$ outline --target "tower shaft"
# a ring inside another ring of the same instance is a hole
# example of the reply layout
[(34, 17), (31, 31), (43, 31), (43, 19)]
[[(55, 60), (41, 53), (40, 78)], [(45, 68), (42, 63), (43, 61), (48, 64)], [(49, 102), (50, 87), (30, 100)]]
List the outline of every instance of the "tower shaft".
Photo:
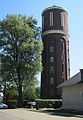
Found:
[(44, 49), (42, 53), (42, 57), (43, 71), (41, 75), (41, 98), (59, 98), (61, 95), (61, 90), (57, 89), (57, 86), (66, 80), (69, 79), (70, 75), (70, 68), (69, 51), (69, 43), (68, 26), (68, 15), (66, 11), (62, 8), (57, 6), (51, 6), (53, 7), (49, 7), (44, 10), (43, 9), (42, 16), (42, 40), (44, 44)]

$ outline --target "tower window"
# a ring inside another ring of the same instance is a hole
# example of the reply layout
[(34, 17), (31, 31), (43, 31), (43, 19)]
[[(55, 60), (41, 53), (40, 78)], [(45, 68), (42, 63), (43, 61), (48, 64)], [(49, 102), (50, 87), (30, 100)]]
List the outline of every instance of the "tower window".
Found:
[(62, 44), (62, 52), (64, 52), (64, 39), (62, 37), (60, 40)]
[(50, 79), (50, 84), (54, 84), (54, 78), (52, 76)]
[(50, 26), (53, 26), (53, 12), (50, 12)]
[(62, 72), (64, 72), (64, 64), (62, 64)]
[(64, 83), (64, 74), (62, 74), (62, 78), (61, 78)]
[(54, 52), (54, 47), (52, 46), (50, 46), (50, 52)]
[(64, 55), (62, 53), (61, 58), (61, 60), (64, 61)]
[(62, 42), (64, 42), (62, 38), (59, 40)]
[(50, 62), (54, 62), (54, 57), (50, 57)]
[(54, 96), (54, 89), (52, 87), (50, 90), (50, 96)]
[(53, 38), (52, 40), (51, 38), (50, 42), (54, 42)]
[(49, 70), (50, 73), (54, 73), (55, 70), (53, 66), (51, 66)]
[(44, 15), (42, 18), (42, 27), (44, 30)]
[(65, 14), (61, 13), (61, 26), (64, 27), (64, 15)]

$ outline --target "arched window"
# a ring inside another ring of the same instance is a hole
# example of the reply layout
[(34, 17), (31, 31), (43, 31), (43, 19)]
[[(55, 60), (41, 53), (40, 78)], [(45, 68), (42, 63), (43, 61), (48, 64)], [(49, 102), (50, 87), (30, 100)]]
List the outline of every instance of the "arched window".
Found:
[(42, 18), (42, 27), (44, 30), (44, 15)]
[(50, 79), (50, 83), (51, 85), (54, 84), (54, 78), (52, 76)]
[(50, 26), (53, 26), (53, 12), (50, 12)]
[(55, 70), (53, 66), (51, 66), (49, 70), (50, 71), (48, 72), (53, 74)]
[(61, 38), (60, 40), (62, 44), (62, 51), (64, 54), (65, 50), (65, 42), (64, 38)]
[(54, 57), (52, 56), (51, 55), (50, 60), (51, 63), (54, 62)]
[(64, 61), (64, 55), (62, 53), (61, 58), (61, 60)]
[(54, 96), (54, 89), (52, 87), (50, 90), (50, 96)]
[(61, 13), (61, 26), (64, 27), (64, 13)]
[(65, 81), (64, 76), (64, 74), (62, 74), (62, 79), (61, 77), (62, 81), (63, 83)]
[(50, 46), (50, 52), (54, 52), (54, 46)]

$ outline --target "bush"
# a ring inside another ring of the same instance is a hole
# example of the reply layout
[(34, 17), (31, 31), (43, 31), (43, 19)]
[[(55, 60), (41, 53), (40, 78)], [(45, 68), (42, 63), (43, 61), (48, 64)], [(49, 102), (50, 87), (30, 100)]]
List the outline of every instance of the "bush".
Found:
[(38, 107), (41, 108), (56, 108), (54, 109), (59, 108), (62, 106), (62, 99), (37, 99), (36, 102)]
[(17, 101), (15, 100), (10, 100), (5, 102), (8, 106), (8, 108), (13, 109), (17, 108)]
[(62, 101), (55, 101), (53, 104), (53, 108), (57, 109), (55, 108), (61, 108), (62, 106)]
[(23, 107), (27, 107), (28, 104), (28, 100), (23, 100)]

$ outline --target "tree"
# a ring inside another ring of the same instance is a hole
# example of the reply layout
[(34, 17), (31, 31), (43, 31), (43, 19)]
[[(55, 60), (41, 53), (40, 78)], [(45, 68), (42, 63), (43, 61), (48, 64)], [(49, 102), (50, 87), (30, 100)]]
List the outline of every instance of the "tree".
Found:
[(26, 84), (24, 84), (25, 86), (24, 85), (24, 90), (23, 93), (24, 91), (23, 97), (24, 95), (24, 99), (28, 99), (28, 101), (35, 101), (35, 100), (40, 98), (40, 92), (39, 81), (37, 79), (36, 77), (35, 79), (31, 81), (26, 81), (30, 83)]
[(35, 75), (37, 75), (39, 71), (43, 70), (42, 69), (41, 60), (41, 53), (43, 48), (43, 44), (42, 43), (39, 39), (40, 32), (37, 26), (36, 27), (37, 21), (32, 17), (28, 17), (20, 15), (16, 15), (12, 14), (14, 15), (7, 15), (6, 18), (1, 21), (0, 22), (0, 35), (1, 53), (1, 69), (2, 83), (5, 87), (4, 86), (5, 90), (8, 83), (8, 85), (10, 84), (14, 85), (17, 88), (19, 96), (18, 102), (19, 107), (22, 107), (22, 102), (23, 88), (24, 90), (23, 86), (28, 83), (34, 80)]

